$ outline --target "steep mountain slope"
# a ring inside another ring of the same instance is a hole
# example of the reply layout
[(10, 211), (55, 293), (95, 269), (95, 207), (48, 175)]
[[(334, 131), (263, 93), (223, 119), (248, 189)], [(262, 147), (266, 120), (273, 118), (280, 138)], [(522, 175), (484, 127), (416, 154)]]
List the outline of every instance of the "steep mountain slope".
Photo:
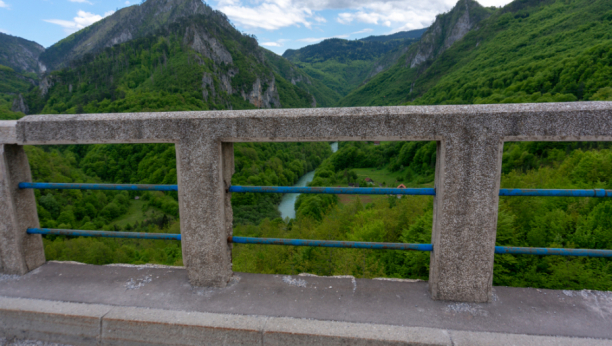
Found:
[(278, 74), (286, 80), (311, 94), (314, 97), (312, 106), (330, 107), (335, 105), (341, 97), (337, 92), (328, 87), (320, 81), (309, 76), (300, 68), (285, 58), (278, 55), (264, 48), (260, 48), (264, 51), (266, 61), (274, 70)]
[[(112, 15), (97, 22), (69, 36), (50, 47), (40, 56), (40, 60), (52, 71), (66, 66), (69, 61), (83, 57), (86, 53), (95, 53), (107, 47), (152, 34), (161, 27), (185, 17), (199, 14), (207, 16), (225, 16), (221, 13), (213, 10), (200, 0), (147, 0), (139, 5), (135, 5), (121, 9)], [(228, 21), (227, 25), (231, 26)]]
[(313, 96), (283, 78), (266, 63), (265, 54), (259, 47), (255, 38), (242, 34), (232, 27), (225, 16), (217, 11), (179, 19), (161, 27), (150, 35), (105, 48), (99, 54), (88, 54), (70, 62), (71, 67), (52, 72), (41, 81), (39, 88), (28, 94), (27, 103), (33, 112), (56, 113), (93, 112), (114, 112), (148, 110), (191, 110), (280, 107), (311, 107), (314, 102)]
[[(555, 1), (517, 0), (493, 12), (490, 17), (476, 24), (460, 40), (453, 34), (433, 39), (429, 37), (430, 31), (424, 35), (418, 47), (410, 50), (401, 61), (340, 101), (340, 106), (403, 104), (409, 102), (416, 104), (442, 104), (564, 101), (606, 99), (612, 97), (612, 3), (608, 1), (593, 0)], [(467, 0), (461, 0), (451, 12), (442, 16), (449, 16)], [(448, 49), (443, 49), (453, 40), (453, 44)], [(434, 23), (430, 30), (440, 27)]]
[(45, 51), (44, 47), (34, 42), (22, 38), (0, 33), (0, 65), (7, 66), (18, 72), (42, 73), (46, 70), (45, 66), (39, 65), (38, 60), (39, 56)]
[(297, 65), (307, 74), (315, 80), (319, 81), (340, 95), (344, 96), (364, 82), (368, 78), (382, 71), (389, 66), (405, 51), (406, 47), (415, 42), (422, 30), (416, 30), (385, 36), (373, 36), (360, 40), (329, 39), (297, 50), (287, 50), (282, 56)]
[(0, 65), (0, 120), (9, 120), (18, 119), (28, 113), (28, 109), (24, 101), (22, 94), (33, 88), (36, 83), (35, 77), (22, 74), (17, 72), (11, 68), (6, 66)]
[(385, 42), (393, 40), (404, 39), (414, 39), (419, 40), (423, 34), (427, 31), (428, 28), (424, 28), (415, 30), (396, 32), (398, 33), (387, 35), (369, 36), (365, 38), (359, 39), (362, 41), (374, 41)]

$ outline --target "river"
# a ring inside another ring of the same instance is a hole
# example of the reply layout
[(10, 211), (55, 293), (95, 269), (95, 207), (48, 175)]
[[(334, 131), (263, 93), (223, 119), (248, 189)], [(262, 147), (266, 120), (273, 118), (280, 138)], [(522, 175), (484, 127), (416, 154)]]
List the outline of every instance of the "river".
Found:
[[(280, 211), (282, 219), (288, 218), (292, 219), (295, 218), (295, 204), (297, 197), (301, 194), (297, 193), (284, 194), (278, 208), (279, 212)], [(313, 180), (315, 171), (313, 170), (300, 177), (297, 183), (292, 186), (299, 187), (304, 187)], [(338, 142), (334, 142), (330, 145), (331, 149), (334, 154), (338, 149)]]

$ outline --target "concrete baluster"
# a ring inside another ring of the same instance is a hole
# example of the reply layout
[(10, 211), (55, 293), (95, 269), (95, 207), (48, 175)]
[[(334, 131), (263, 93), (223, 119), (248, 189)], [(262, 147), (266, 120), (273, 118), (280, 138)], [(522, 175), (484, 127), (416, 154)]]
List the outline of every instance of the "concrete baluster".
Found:
[(493, 266), (501, 171), (501, 162), (503, 146), (501, 138), (486, 135), (486, 131), (466, 131), (438, 142), (436, 169), (433, 230), (432, 235), (433, 250), (430, 261), (429, 289), (432, 299), (472, 302), (488, 302), (492, 289)]
[(35, 199), (34, 191), (30, 189), (18, 189), (18, 182), (32, 182), (31, 174), (27, 156), (22, 146), (11, 144), (0, 144), (0, 273), (23, 275), (45, 263), (45, 256), (41, 235), (30, 235), (26, 233), (27, 228), (39, 228), (39, 223)]
[(229, 185), (233, 171), (233, 144), (209, 139), (195, 138), (187, 138), (176, 144), (177, 160), (177, 169), (179, 193), (180, 221), (182, 240), (183, 262), (188, 271), (189, 279), (193, 286), (225, 287), (231, 278), (232, 274), (231, 261), (231, 246), (226, 240), (231, 234), (231, 220), (232, 216), (229, 195), (225, 190)]

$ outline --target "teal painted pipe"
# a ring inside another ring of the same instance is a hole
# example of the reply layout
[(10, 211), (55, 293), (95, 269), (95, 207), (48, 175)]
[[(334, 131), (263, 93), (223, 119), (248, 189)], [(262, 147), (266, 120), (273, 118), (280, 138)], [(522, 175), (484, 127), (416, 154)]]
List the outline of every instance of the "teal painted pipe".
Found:
[(117, 190), (140, 191), (178, 191), (178, 185), (163, 185), (141, 184), (96, 184), (74, 183), (31, 183), (21, 182), (18, 186), (22, 189), (67, 189), (90, 190)]
[[(275, 186), (230, 186), (227, 192), (240, 193), (294, 193), (317, 194), (340, 194), (405, 195), (435, 195), (435, 188), (364, 188), (342, 187), (297, 187)], [(140, 191), (178, 191), (178, 185), (128, 184), (92, 184), (70, 183), (29, 183), (23, 182), (19, 184), (19, 188), (44, 189), (70, 189), (93, 190), (117, 190)], [(548, 197), (596, 197), (601, 198), (612, 197), (612, 190), (598, 189), (500, 189), (499, 196)]]
[(129, 232), (98, 231), (80, 230), (58, 229), (36, 228), (27, 228), (27, 234), (55, 235), (76, 236), (96, 237), (115, 238), (149, 239), (158, 240), (181, 240), (181, 234), (151, 233)]
[[(300, 239), (270, 238), (240, 237), (234, 237), (230, 236), (227, 243), (248, 244), (275, 245), (304, 246), (315, 247), (347, 248), (351, 248), (385, 250), (400, 250), (433, 251), (433, 244), (388, 243), (343, 241), (314, 240)], [(36, 228), (27, 228), (27, 234), (55, 235), (76, 236), (122, 238), (166, 240), (181, 240), (181, 234), (149, 233), (127, 232), (97, 231), (58, 229)], [(495, 246), (495, 254), (502, 254), (550, 255), (567, 256), (596, 257), (603, 257), (608, 258), (612, 257), (612, 250), (582, 249), (547, 248), (513, 247)]]
[(346, 187), (297, 187), (275, 186), (230, 186), (228, 192), (243, 193), (292, 193), (315, 194), (362, 194), (385, 195), (435, 195), (435, 188), (368, 188)]
[(370, 242), (340, 241), (318, 240), (293, 239), (275, 238), (234, 237), (232, 237), (231, 235), (228, 239), (228, 243), (252, 244), (275, 245), (303, 246), (316, 247), (349, 248), (371, 249), (382, 250), (405, 250), (428, 251), (432, 251), (432, 244), (426, 244), (392, 243)]

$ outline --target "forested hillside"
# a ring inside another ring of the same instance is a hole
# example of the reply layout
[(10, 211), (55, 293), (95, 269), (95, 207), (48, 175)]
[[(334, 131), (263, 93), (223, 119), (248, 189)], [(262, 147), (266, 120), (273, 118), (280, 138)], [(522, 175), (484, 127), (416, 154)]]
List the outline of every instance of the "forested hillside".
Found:
[[(612, 3), (604, 0), (544, 1), (517, 0), (501, 9), (496, 10), (436, 58), (424, 60), (420, 65), (414, 65), (415, 60), (409, 53), (393, 67), (377, 76), (339, 102), (339, 106), (409, 104), (450, 104), (516, 102), (540, 102), (590, 100), (604, 100), (610, 97), (612, 65)], [(451, 15), (453, 11), (438, 18)]]
[(19, 37), (13, 36), (0, 32), (0, 64), (9, 67), (18, 72), (43, 73), (46, 69), (45, 65), (39, 64), (39, 55), (45, 51), (45, 48), (35, 42), (24, 39)]
[(349, 40), (334, 38), (325, 40), (317, 44), (307, 46), (297, 50), (288, 49), (282, 56), (294, 63), (309, 76), (313, 79), (319, 81), (339, 95), (344, 96), (359, 86), (367, 79), (379, 73), (394, 63), (411, 44), (417, 41), (423, 30), (416, 30), (385, 36), (371, 36), (361, 40)]
[[(49, 49), (44, 58), (63, 68), (46, 73), (40, 81), (35, 74), (0, 65), (0, 119), (17, 119), (27, 113), (87, 113), (335, 106), (575, 101), (580, 100), (612, 100), (612, 2), (600, 0), (517, 0), (502, 8), (486, 8), (471, 0), (460, 0), (450, 12), (440, 15), (428, 30), (351, 41), (334, 39), (286, 53), (287, 59), (259, 47), (255, 38), (236, 31), (223, 14), (194, 4), (200, 0), (171, 0), (178, 7), (147, 23), (160, 0), (149, 0), (139, 6), (133, 6), (65, 39)], [(436, 157), (436, 142), (347, 142), (333, 155), (328, 143), (235, 143), (235, 169), (232, 185), (293, 185), (304, 173), (316, 169), (311, 186), (384, 186), (433, 187)], [(433, 198), (425, 196), (368, 196), (302, 195), (296, 200), (296, 219), (282, 221), (277, 208), (280, 194), (232, 194), (235, 235), (263, 237), (423, 243), (431, 243)], [(605, 249), (612, 249), (612, 201), (592, 198), (564, 198), (501, 197), (497, 245)], [(176, 184), (175, 146), (168, 144), (135, 145), (43, 146), (26, 148), (35, 181)], [(38, 213), (43, 227), (180, 233), (177, 193), (104, 192), (65, 190), (36, 190)], [(234, 270), (263, 273), (339, 275), (428, 279), (429, 253), (243, 245), (233, 245)], [(612, 146), (608, 143), (524, 143), (506, 143), (502, 163), (502, 188), (529, 188), (612, 189)], [(495, 255), (494, 285), (612, 290), (612, 262), (603, 258)], [(180, 242), (55, 237), (44, 238), (47, 260), (71, 260), (95, 264), (118, 263), (182, 265)], [(90, 39), (96, 42), (96, 49), (84, 49)], [(130, 28), (139, 27), (137, 36)]]
[[(155, 0), (149, 0), (136, 9), (115, 14), (100, 24), (103, 28), (130, 28), (126, 20), (135, 20), (134, 13), (149, 13), (159, 10), (168, 15), (165, 23), (160, 16), (136, 37), (117, 42), (109, 47), (100, 46), (83, 52), (79, 47), (95, 38), (104, 42), (97, 31), (107, 32), (94, 25), (79, 32), (51, 47), (44, 59), (67, 58), (49, 65), (66, 66), (46, 74), (39, 82), (34, 74), (30, 79), (8, 67), (1, 66), (0, 119), (16, 119), (27, 114), (47, 114), (235, 109), (294, 107), (310, 107), (316, 104), (315, 94), (329, 104), (330, 90), (321, 84), (312, 83), (303, 72), (283, 58), (269, 59), (268, 52), (259, 47), (255, 38), (238, 32), (222, 13), (214, 11), (200, 1), (175, 0), (170, 7)], [(44, 146), (27, 148), (34, 181), (177, 184), (175, 145), (163, 144), (136, 145)], [(178, 199), (176, 193), (130, 193), (48, 190), (37, 190), (38, 212), (42, 227), (92, 230), (97, 229), (149, 232), (178, 232)], [(243, 184), (272, 185), (292, 185), (306, 172), (312, 170), (332, 153), (327, 143), (242, 143), (235, 146), (236, 173), (233, 180)], [(73, 239), (62, 237), (46, 237), (47, 259), (67, 259), (99, 264), (115, 262), (181, 264), (180, 244), (115, 240)], [(235, 224), (258, 224), (265, 218), (273, 219), (281, 216), (277, 209), (281, 195), (242, 194), (233, 198)], [(19, 112), (13, 112), (17, 100), (27, 107)], [(197, 3), (200, 11), (188, 12)]]

